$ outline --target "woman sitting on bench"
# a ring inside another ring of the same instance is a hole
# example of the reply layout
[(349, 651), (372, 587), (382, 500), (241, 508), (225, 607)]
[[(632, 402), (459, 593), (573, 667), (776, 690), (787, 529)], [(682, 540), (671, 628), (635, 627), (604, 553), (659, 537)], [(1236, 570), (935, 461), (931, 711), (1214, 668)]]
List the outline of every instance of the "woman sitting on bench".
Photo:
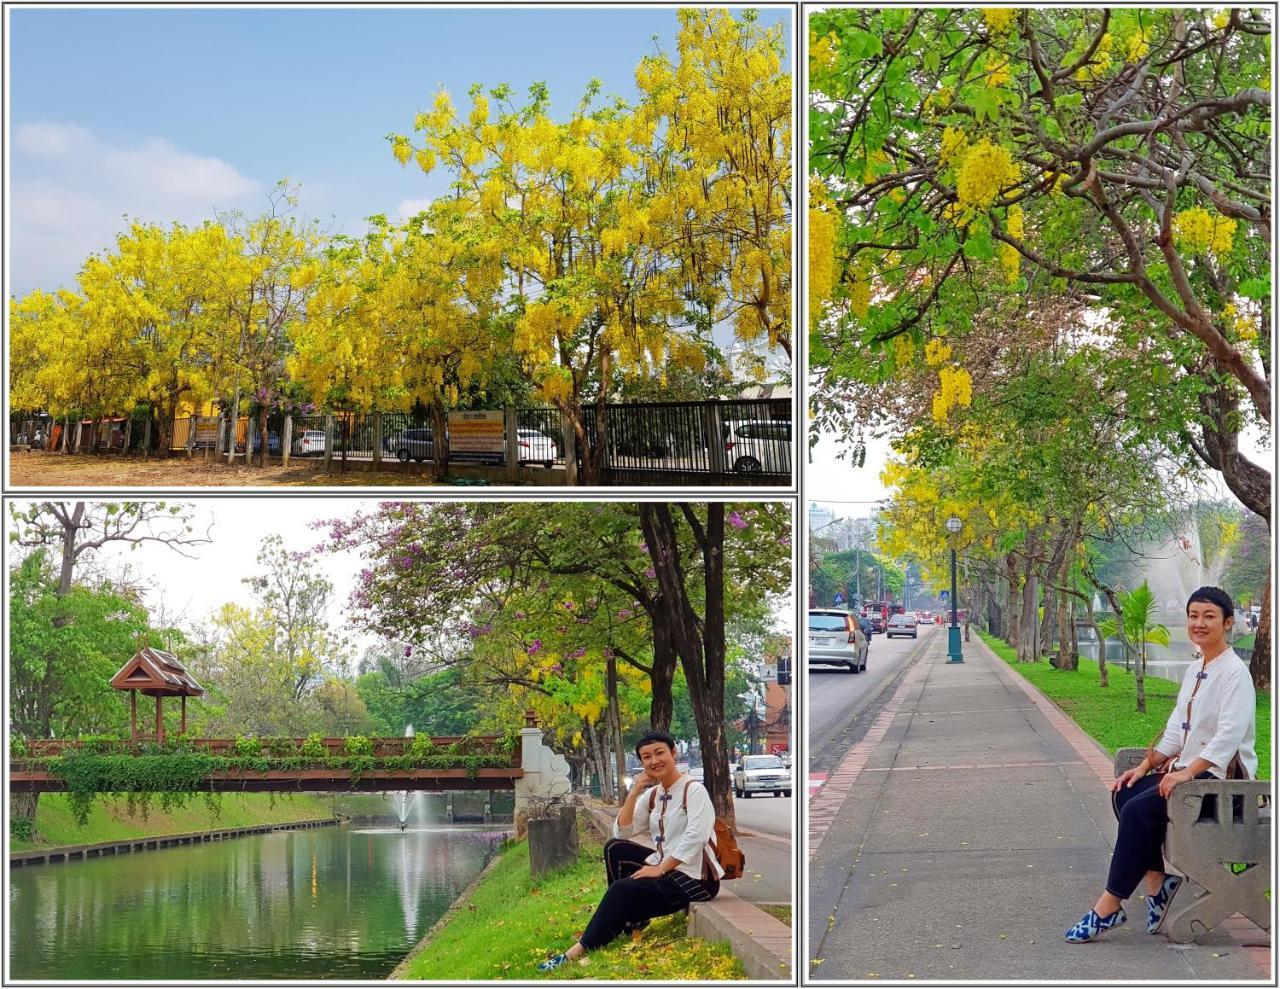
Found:
[(1157, 934), (1167, 914), (1173, 897), (1183, 883), (1183, 877), (1165, 873), (1162, 848), (1168, 823), (1167, 799), (1178, 785), (1192, 779), (1253, 778), (1258, 768), (1254, 750), (1256, 699), (1249, 666), (1226, 643), (1233, 619), (1232, 598), (1218, 587), (1202, 587), (1191, 594), (1187, 606), (1187, 632), (1202, 659), (1189, 665), (1165, 729), (1139, 765), (1117, 777), (1112, 784), (1112, 803), (1119, 825), (1106, 888), (1093, 907), (1064, 937), (1071, 943), (1089, 942), (1127, 922), (1121, 902), (1133, 894), (1141, 881), (1147, 889), (1147, 934)]
[[(709, 900), (717, 896), (722, 868), (706, 848), (714, 833), (715, 811), (704, 785), (678, 772), (674, 738), (662, 732), (649, 732), (638, 741), (635, 751), (643, 766), (616, 817), (612, 839), (603, 847), (608, 888), (578, 943), (539, 965), (539, 969), (547, 972), (613, 941), (618, 935), (642, 929), (654, 918), (678, 912), (693, 902)], [(646, 830), (654, 842), (653, 848), (625, 839)]]

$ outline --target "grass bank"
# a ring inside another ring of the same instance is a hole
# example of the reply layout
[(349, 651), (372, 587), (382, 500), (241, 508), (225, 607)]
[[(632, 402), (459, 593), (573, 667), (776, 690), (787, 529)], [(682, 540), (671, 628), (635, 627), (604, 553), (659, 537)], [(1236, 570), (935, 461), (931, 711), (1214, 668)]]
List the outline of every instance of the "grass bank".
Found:
[(506, 979), (525, 982), (537, 979), (573, 979), (651, 981), (745, 979), (742, 966), (726, 946), (687, 936), (684, 913), (656, 920), (636, 939), (620, 938), (611, 945), (549, 974), (537, 971), (536, 964), (571, 945), (583, 931), (605, 889), (600, 843), (583, 839), (577, 864), (536, 881), (530, 876), (527, 841), (505, 846), (497, 862), (399, 973), (397, 978), (457, 981), (488, 979)]
[[(1110, 684), (1107, 688), (1100, 687), (1097, 661), (1080, 657), (1078, 669), (1071, 671), (1055, 669), (1047, 660), (1036, 663), (1017, 663), (1015, 650), (1003, 640), (979, 630), (981, 637), (1003, 661), (1047, 696), (1086, 732), (1113, 754), (1118, 748), (1134, 746), (1146, 747), (1163, 729), (1176, 700), (1179, 687), (1177, 682), (1149, 675), (1145, 678), (1146, 714), (1137, 713), (1133, 675), (1112, 661), (1106, 665)], [(1271, 757), (1271, 731), (1270, 692), (1260, 691), (1257, 696), (1255, 749), (1259, 758), (1258, 779), (1270, 779)]]
[[(165, 812), (154, 802), (145, 818), (141, 813), (129, 815), (125, 799), (100, 798), (93, 803), (86, 826), (77, 825), (66, 794), (46, 793), (39, 799), (35, 826), (40, 841), (23, 841), (11, 837), (11, 850), (18, 851), (62, 845), (74, 845), (209, 830), (320, 819), (333, 816), (334, 801), (331, 797), (311, 794), (276, 794), (273, 802), (268, 793), (222, 794), (220, 813), (214, 814), (200, 796), (193, 796), (184, 807)], [(343, 813), (341, 798), (337, 808)]]

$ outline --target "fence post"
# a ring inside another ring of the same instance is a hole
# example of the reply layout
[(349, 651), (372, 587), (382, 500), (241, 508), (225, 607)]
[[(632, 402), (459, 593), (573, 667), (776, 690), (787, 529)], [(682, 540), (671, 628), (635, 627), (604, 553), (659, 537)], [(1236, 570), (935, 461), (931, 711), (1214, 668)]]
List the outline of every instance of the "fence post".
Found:
[(144, 424), (143, 447), (144, 459), (149, 459), (151, 442), (152, 409), (148, 406), (148, 413)]
[(291, 413), (286, 413), (284, 420), (281, 441), (281, 451), (282, 465), (287, 468), (291, 451), (292, 437), (292, 418)]
[(80, 451), (83, 429), (83, 415), (77, 417), (75, 428), (74, 444), (72, 448), (72, 452), (78, 455)]
[(708, 455), (708, 470), (714, 474), (728, 474), (725, 444), (718, 402), (708, 402), (702, 406), (702, 418), (703, 432)]
[(126, 421), (124, 432), (123, 442), (121, 450), (121, 455), (127, 455), (129, 448), (132, 436), (133, 420), (131, 415)]
[(382, 413), (376, 411), (371, 414), (372, 418), (372, 441), (373, 445), (372, 456), (372, 462), (375, 469), (381, 466), (382, 460), (383, 422), (382, 417)]
[(325, 469), (329, 469), (332, 464), (332, 458), (334, 431), (334, 418), (332, 414), (327, 414), (325, 418), (324, 433), (325, 431), (325, 445), (323, 457), (323, 461)]
[(198, 423), (198, 417), (194, 413), (190, 418), (188, 430), (188, 435), (186, 443), (186, 453), (188, 458), (191, 458), (193, 454)]
[(514, 406), (505, 406), (504, 411), (505, 461), (508, 472), (508, 480), (515, 480), (518, 466), (518, 412)]
[[(235, 451), (238, 435), (240, 396), (240, 389), (236, 389), (228, 419), (228, 429), (229, 435), (228, 439), (227, 460), (228, 466), (234, 462)], [(249, 452), (246, 448), (246, 460)]]
[(561, 415), (562, 421), (562, 433), (564, 441), (564, 453), (566, 476), (564, 484), (575, 487), (578, 483), (578, 457), (576, 443), (576, 434), (571, 421), (562, 411)]

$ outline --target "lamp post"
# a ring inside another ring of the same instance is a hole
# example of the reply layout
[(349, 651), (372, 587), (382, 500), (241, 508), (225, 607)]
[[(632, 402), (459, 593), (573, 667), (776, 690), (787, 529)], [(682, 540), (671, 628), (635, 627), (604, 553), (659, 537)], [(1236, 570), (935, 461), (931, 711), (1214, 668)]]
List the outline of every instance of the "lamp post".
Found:
[[(948, 663), (963, 663), (960, 628), (958, 623), (957, 600), (957, 557), (954, 541), (951, 550), (951, 621), (948, 631)], [(962, 519), (952, 515), (946, 522), (946, 528), (953, 537), (960, 532), (963, 526)]]

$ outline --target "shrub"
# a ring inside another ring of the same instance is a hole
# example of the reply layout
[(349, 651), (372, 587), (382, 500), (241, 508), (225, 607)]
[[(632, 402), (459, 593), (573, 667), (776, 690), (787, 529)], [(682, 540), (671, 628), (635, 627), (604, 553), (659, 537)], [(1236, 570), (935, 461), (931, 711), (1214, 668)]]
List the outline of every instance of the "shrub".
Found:
[(234, 748), (237, 756), (252, 757), (261, 756), (263, 751), (263, 744), (262, 739), (252, 736), (241, 736), (236, 738)]
[(323, 736), (319, 733), (312, 733), (307, 737), (302, 746), (301, 751), (301, 755), (307, 759), (318, 760), (324, 759), (328, 755), (328, 751), (325, 745)]

